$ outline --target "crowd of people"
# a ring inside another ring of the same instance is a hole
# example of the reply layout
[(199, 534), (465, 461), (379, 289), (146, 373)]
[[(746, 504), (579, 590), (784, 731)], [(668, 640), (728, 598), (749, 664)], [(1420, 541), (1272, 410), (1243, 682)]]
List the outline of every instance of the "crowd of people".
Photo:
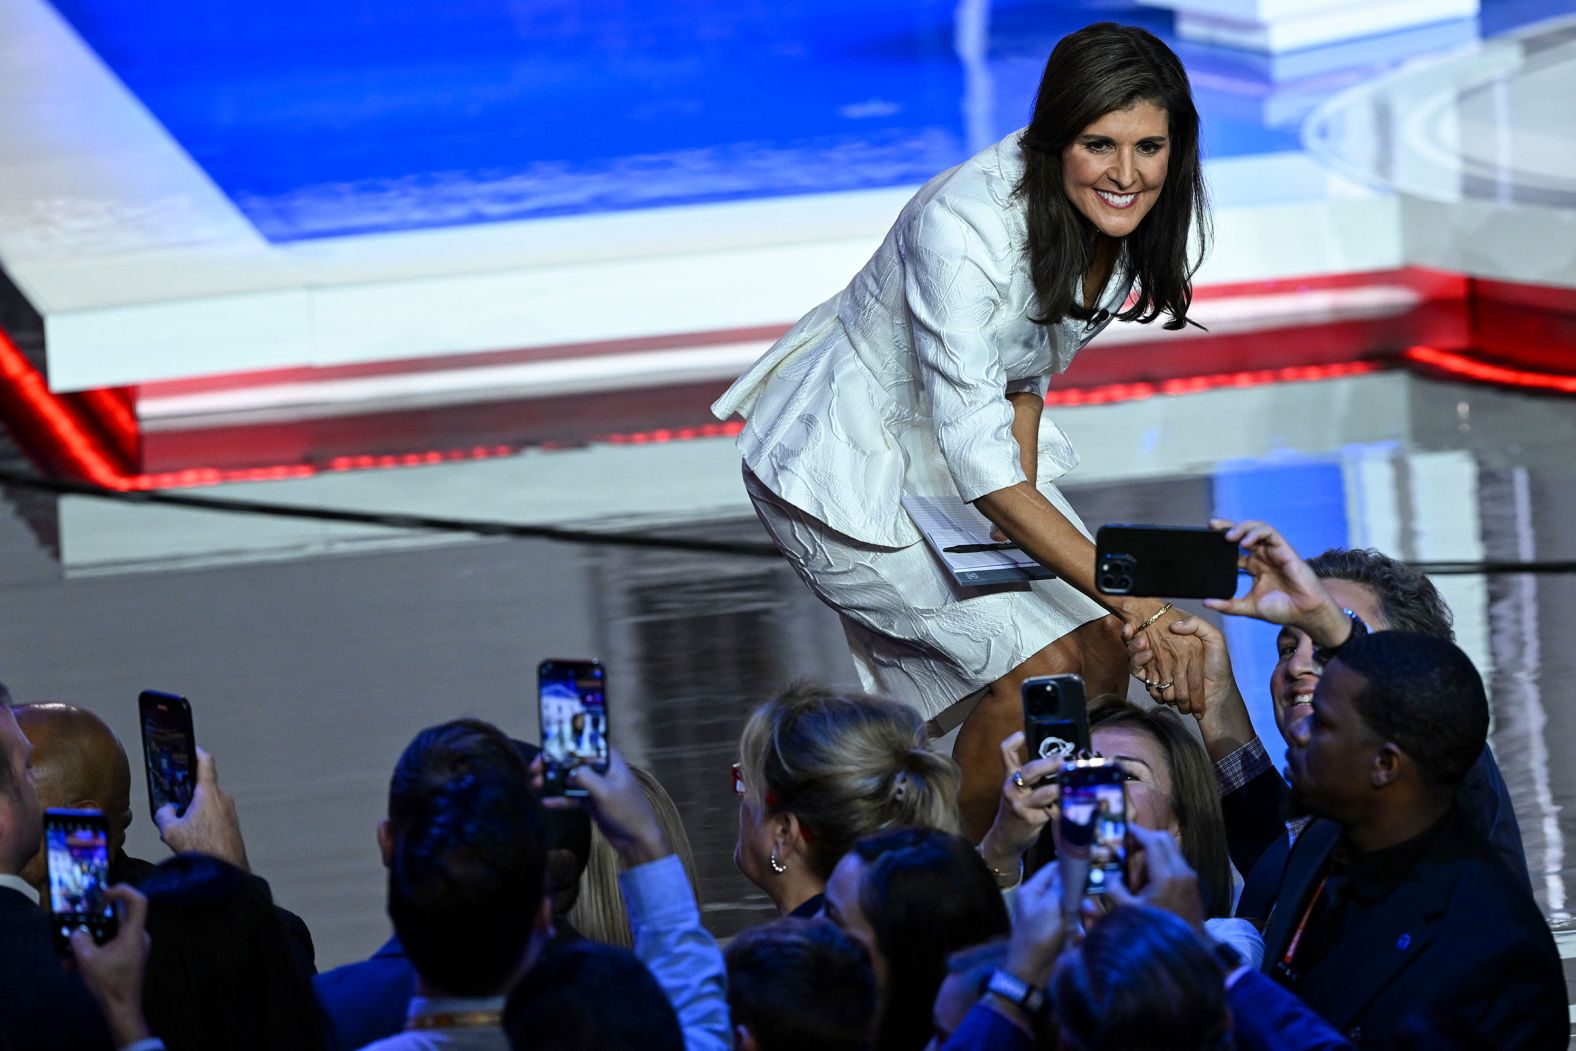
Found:
[[(157, 865), (125, 855), (131, 777), (125, 751), (103, 720), (73, 705), (6, 703), (0, 715), (0, 1044), (10, 1051), (565, 1049), (1104, 1049), (1565, 1048), (1569, 1029), (1562, 964), (1531, 891), (1513, 811), (1487, 742), (1489, 712), (1481, 677), (1451, 640), (1451, 614), (1427, 578), (1374, 551), (1332, 551), (1305, 563), (1271, 527), (1215, 523), (1243, 547), (1253, 585), (1243, 597), (1211, 605), (1283, 625), (1270, 690), (1288, 753), (1289, 782), (1274, 770), (1248, 719), (1220, 630), (1199, 616), (1177, 620), (1170, 630), (1195, 636), (1207, 654), (1203, 694), (1191, 716), (1106, 695), (1090, 702), (1091, 747), (1122, 766), (1128, 854), (1121, 881), (1096, 895), (1058, 849), (1061, 760), (1030, 757), (1018, 732), (999, 744), (1006, 769), (992, 825), (977, 842), (962, 835), (957, 764), (933, 748), (920, 714), (896, 700), (800, 684), (757, 706), (742, 732), (734, 778), (740, 806), (736, 864), (781, 914), (721, 947), (702, 925), (689, 847), (678, 812), (659, 784), (613, 749), (606, 773), (581, 765), (573, 777), (584, 798), (544, 797), (540, 750), (478, 720), (458, 719), (421, 730), (395, 762), (379, 836), (393, 937), (366, 960), (317, 974), (310, 932), (250, 869), (235, 805), (203, 751), (190, 807), (156, 816), (173, 856)], [(100, 943), (82, 929), (57, 953), (42, 900), (44, 807), (96, 808), (108, 818), (117, 933)], [(1141, 670), (1150, 653), (1135, 636), (1128, 657)]]

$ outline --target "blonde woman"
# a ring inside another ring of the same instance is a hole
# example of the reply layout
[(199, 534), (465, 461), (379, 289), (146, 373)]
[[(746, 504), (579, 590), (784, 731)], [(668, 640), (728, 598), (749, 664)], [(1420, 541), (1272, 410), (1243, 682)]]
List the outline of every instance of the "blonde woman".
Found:
[(957, 804), (960, 776), (955, 761), (929, 748), (922, 718), (914, 708), (895, 700), (857, 693), (841, 694), (820, 686), (798, 685), (760, 706), (750, 717), (740, 741), (740, 761), (734, 768), (735, 791), (740, 795), (739, 834), (734, 861), (743, 874), (766, 893), (782, 915), (810, 916), (820, 912), (827, 879), (839, 861), (859, 838), (889, 828), (924, 827), (959, 832)]
[[(566, 917), (569, 925), (586, 939), (626, 949), (633, 949), (633, 938), (626, 905), (618, 880), (619, 873), (626, 870), (615, 849), (593, 823), (588, 864), (581, 878), (578, 899)], [(691, 846), (676, 806), (664, 787), (647, 771), (631, 765), (630, 769), (656, 816), (666, 838), (681, 861), (697, 903), (702, 901)]]

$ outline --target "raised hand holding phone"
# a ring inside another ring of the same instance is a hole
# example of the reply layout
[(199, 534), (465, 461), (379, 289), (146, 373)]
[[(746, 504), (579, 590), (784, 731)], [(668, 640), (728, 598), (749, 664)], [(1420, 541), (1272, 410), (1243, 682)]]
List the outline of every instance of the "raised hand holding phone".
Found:
[(211, 754), (199, 748), (196, 784), (190, 804), (183, 814), (178, 814), (173, 804), (164, 806), (154, 814), (162, 840), (176, 853), (193, 852), (207, 854), (228, 862), (245, 871), (250, 871), (234, 799), (219, 787), (216, 762)]
[(1001, 745), (1002, 760), (1008, 773), (1004, 779), (996, 817), (979, 845), (979, 850), (999, 882), (1021, 868), (1023, 857), (1038, 839), (1042, 830), (1050, 821), (1059, 797), (1059, 786), (1055, 779), (1062, 766), (1061, 759), (1032, 759), (1025, 746), (1025, 734), (1019, 731), (1006, 738)]
[[(544, 796), (543, 805), (554, 810), (583, 805), (598, 827), (626, 864), (632, 867), (667, 856), (673, 852), (656, 814), (637, 780), (620, 753), (609, 747), (606, 773), (599, 773), (589, 765), (578, 766), (568, 771), (567, 778), (578, 791), (575, 796)], [(546, 756), (538, 756), (532, 765), (533, 785), (541, 790), (545, 780)]]

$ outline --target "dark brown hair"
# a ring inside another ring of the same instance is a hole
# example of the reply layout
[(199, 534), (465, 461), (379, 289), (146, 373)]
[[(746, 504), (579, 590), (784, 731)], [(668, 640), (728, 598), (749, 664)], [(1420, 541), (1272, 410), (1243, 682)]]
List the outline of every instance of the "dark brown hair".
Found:
[(1114, 695), (1103, 695), (1090, 704), (1090, 729), (1129, 727), (1143, 732), (1160, 745), (1169, 768), (1171, 785), (1170, 804), (1179, 828), (1182, 854), (1197, 874), (1206, 917), (1228, 916), (1232, 902), (1232, 882), (1224, 819), (1213, 766), (1203, 746), (1192, 736), (1179, 715), (1167, 708), (1142, 709)]
[[(1127, 268), (1134, 276), (1135, 304), (1116, 315), (1120, 320), (1152, 321), (1163, 312), (1169, 314), (1168, 330), (1184, 327), (1192, 297), (1192, 281), (1211, 234), (1199, 147), (1199, 120), (1183, 65), (1169, 48), (1146, 30), (1108, 22), (1095, 24), (1064, 37), (1055, 47), (1044, 69), (1031, 122), (1020, 139), (1026, 167), (1015, 192), (1027, 201), (1028, 247), (1041, 324), (1054, 323), (1066, 317), (1090, 320), (1095, 312), (1079, 304), (1077, 292), (1093, 261), (1098, 232), (1068, 198), (1063, 185), (1062, 153), (1087, 126), (1109, 112), (1127, 109), (1140, 102), (1152, 102), (1167, 113), (1170, 148), (1165, 185), (1152, 210), (1124, 241)], [(1196, 251), (1190, 251), (1190, 228), (1197, 228)]]

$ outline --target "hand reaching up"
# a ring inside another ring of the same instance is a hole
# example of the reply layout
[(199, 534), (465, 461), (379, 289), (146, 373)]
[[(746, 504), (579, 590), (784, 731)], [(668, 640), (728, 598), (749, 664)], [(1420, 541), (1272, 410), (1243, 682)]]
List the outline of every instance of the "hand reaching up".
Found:
[(216, 762), (211, 754), (198, 747), (197, 783), (185, 813), (177, 817), (174, 806), (166, 804), (154, 815), (162, 840), (177, 853), (195, 852), (207, 854), (228, 862), (246, 871), (250, 871), (234, 799), (218, 786)]

